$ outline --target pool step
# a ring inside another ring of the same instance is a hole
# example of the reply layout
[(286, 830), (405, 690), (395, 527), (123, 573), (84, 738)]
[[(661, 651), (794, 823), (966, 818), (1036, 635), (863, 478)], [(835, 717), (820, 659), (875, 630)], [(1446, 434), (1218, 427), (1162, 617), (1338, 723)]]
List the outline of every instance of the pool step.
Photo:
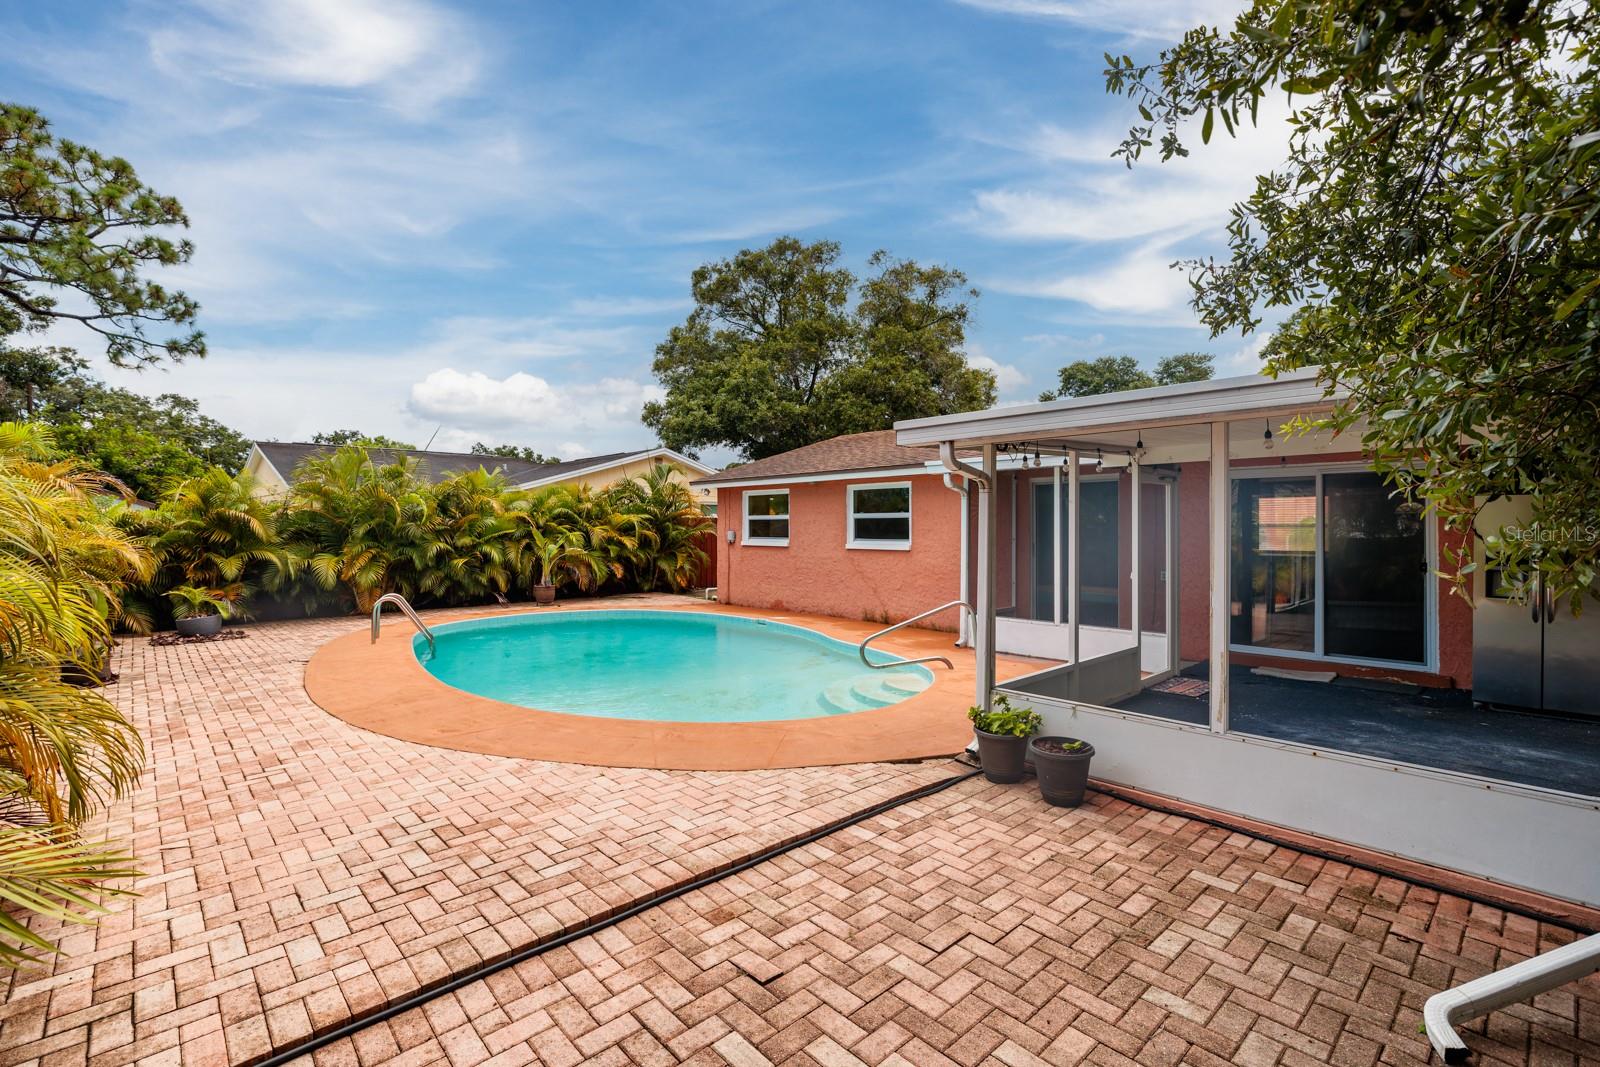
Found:
[(876, 676), (885, 690), (897, 694), (897, 699), (915, 695), (927, 689), (931, 684), (931, 680), (922, 673), (907, 671), (893, 671)]
[(915, 695), (928, 687), (928, 679), (912, 672), (898, 671), (834, 684), (824, 689), (818, 699), (820, 706), (830, 714), (841, 714), (888, 706)]

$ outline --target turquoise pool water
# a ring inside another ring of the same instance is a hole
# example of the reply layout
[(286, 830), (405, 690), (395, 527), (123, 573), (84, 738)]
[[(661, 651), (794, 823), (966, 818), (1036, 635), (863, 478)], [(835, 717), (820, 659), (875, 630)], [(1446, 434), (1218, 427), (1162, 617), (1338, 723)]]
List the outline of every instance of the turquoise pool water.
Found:
[[(446, 624), (434, 628), (437, 648), (432, 656), (420, 634), (412, 642), (419, 660), (430, 673), (450, 686), (500, 701), (551, 711), (597, 716), (673, 722), (748, 722), (807, 718), (861, 711), (891, 705), (928, 687), (933, 676), (920, 665), (876, 671), (861, 664), (855, 647), (806, 629), (769, 621), (691, 612), (636, 610), (552, 611)], [(875, 662), (894, 662), (895, 656), (870, 650)]]

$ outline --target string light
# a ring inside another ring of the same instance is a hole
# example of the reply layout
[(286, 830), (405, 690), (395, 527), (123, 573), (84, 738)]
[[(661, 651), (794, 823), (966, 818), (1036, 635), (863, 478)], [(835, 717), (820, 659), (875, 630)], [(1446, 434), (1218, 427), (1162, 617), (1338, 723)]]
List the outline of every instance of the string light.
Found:
[(1273, 432), (1270, 424), (1270, 420), (1266, 420), (1266, 428), (1264, 432), (1264, 449), (1268, 451), (1273, 450), (1275, 444)]

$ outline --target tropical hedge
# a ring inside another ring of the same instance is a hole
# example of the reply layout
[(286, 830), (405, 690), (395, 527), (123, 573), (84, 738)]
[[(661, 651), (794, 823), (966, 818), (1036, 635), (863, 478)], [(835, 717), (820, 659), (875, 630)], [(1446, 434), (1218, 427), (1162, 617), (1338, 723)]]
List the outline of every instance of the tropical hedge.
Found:
[(349, 446), (309, 460), (299, 469), (291, 492), (281, 500), (264, 499), (247, 475), (213, 469), (177, 487), (152, 511), (128, 514), (126, 528), (150, 547), (158, 562), (156, 574), (139, 589), (137, 625), (160, 622), (162, 598), (181, 586), (207, 591), (233, 615), (248, 615), (255, 605), (293, 603), (306, 612), (367, 611), (385, 593), (398, 592), (419, 605), (460, 605), (526, 597), (534, 585), (546, 583), (579, 591), (684, 590), (695, 582), (707, 557), (701, 543), (712, 524), (666, 465), (603, 489), (563, 486), (518, 491), (496, 473), (477, 468), (432, 484), (411, 460), (378, 464), (364, 447)]

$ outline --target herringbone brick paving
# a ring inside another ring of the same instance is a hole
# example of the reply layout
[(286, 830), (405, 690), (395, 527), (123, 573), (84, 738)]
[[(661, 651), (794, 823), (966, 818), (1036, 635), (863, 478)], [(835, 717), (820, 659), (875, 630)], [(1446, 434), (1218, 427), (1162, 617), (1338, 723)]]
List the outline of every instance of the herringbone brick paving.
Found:
[[(1424, 999), (1439, 989), (1570, 940), (1577, 935), (1416, 886), (1101, 796), (1075, 812), (1047, 808), (1029, 787), (971, 783), (906, 805), (512, 969), (315, 1054), (320, 1065), (629, 1064), (1013, 1065), (1361, 1065), (1425, 1063), (1428, 1047), (1417, 1028)], [(1488, 1017), (1467, 1037), (1485, 1066), (1600, 1064), (1600, 981), (1590, 980)]]
[(419, 746), (357, 730), (317, 709), (302, 689), (303, 664), (320, 644), (363, 624), (359, 620), (335, 619), (252, 625), (249, 639), (160, 649), (141, 639), (123, 642), (113, 664), (123, 677), (106, 691), (143, 731), (149, 766), (137, 794), (114, 809), (107, 830), (130, 843), (145, 873), (139, 895), (92, 928), (70, 928), (59, 940), (66, 954), (45, 967), (0, 974), (0, 1065), (175, 1063), (208, 1065), (242, 1061), (542, 937), (948, 774), (947, 765), (876, 765), (739, 773), (614, 770), (467, 754)]
[[(897, 809), (370, 1028), (303, 1061), (347, 1065), (654, 1063), (1390, 1064), (1423, 1062), (1420, 1004), (1433, 991), (1572, 938), (1569, 932), (1103, 796), (1075, 812), (1046, 808), (1029, 785), (1001, 787), (972, 782)], [(72, 932), (56, 966), (0, 978), (0, 1064), (237, 1063), (591, 912), (950, 773), (950, 764), (717, 774), (613, 771), (441, 752), (358, 732), (306, 703), (296, 672), (314, 647), (353, 624), (338, 620), (255, 627), (250, 641), (172, 649), (125, 646), (116, 696), (147, 731), (153, 768), (126, 819), (151, 875), (140, 898), (93, 931)], [(1589, 981), (1490, 1016), (1468, 1035), (1486, 1065), (1600, 1063), (1600, 983)]]

